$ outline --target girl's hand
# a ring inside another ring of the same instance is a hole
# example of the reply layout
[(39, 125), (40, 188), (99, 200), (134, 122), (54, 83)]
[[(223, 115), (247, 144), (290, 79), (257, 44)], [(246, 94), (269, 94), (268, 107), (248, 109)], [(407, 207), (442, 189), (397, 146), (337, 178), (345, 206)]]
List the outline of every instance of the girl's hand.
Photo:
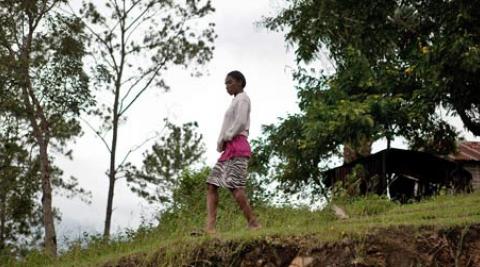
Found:
[(225, 142), (221, 141), (223, 142), (218, 143), (217, 146), (217, 152), (223, 152), (225, 149)]

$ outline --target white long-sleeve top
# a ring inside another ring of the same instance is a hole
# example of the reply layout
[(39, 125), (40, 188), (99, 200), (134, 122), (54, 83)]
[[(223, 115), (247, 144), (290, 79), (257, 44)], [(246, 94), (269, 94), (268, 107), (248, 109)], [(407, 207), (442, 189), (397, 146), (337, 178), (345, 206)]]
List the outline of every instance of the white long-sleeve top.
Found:
[(225, 114), (221, 129), (217, 143), (217, 152), (223, 152), (225, 142), (231, 141), (233, 137), (240, 134), (248, 137), (249, 132), (250, 122), (250, 113), (251, 107), (249, 98), (245, 92), (241, 92), (234, 97), (230, 105)]

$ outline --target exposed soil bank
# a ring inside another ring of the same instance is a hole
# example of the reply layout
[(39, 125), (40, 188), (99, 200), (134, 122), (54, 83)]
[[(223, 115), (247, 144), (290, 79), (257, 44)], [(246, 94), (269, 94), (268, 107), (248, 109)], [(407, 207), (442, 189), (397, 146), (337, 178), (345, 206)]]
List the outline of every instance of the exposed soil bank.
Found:
[(125, 257), (114, 263), (105, 264), (104, 267), (161, 266), (192, 266), (201, 267), (212, 266), (265, 267), (288, 266), (292, 267), (321, 266), (386, 266), (390, 267), (437, 266), (480, 266), (480, 223), (471, 226), (441, 229), (430, 227), (421, 227), (401, 226), (374, 230), (366, 234), (354, 236), (345, 236), (342, 240), (334, 242), (321, 242), (318, 237), (312, 236), (279, 237), (271, 236), (248, 243), (238, 243), (216, 239), (210, 240), (195, 248), (187, 254), (178, 255), (178, 259), (173, 260), (170, 254), (167, 265), (165, 250), (160, 250), (156, 255), (148, 257), (142, 254), (136, 254)]

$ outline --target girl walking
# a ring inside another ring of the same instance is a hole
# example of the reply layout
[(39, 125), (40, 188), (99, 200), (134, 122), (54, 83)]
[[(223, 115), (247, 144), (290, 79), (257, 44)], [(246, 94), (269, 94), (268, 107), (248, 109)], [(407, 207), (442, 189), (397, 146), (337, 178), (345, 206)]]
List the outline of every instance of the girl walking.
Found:
[(245, 191), (248, 161), (251, 155), (251, 150), (247, 138), (249, 133), (250, 121), (250, 99), (244, 91), (246, 84), (246, 80), (243, 74), (238, 71), (233, 71), (227, 74), (225, 81), (226, 89), (228, 94), (234, 96), (230, 106), (226, 111), (217, 144), (217, 151), (222, 153), (207, 180), (207, 215), (206, 232), (210, 234), (214, 234), (215, 230), (218, 201), (218, 187), (228, 188), (242, 211), (248, 223), (248, 228), (253, 229), (257, 229), (261, 227), (256, 218), (248, 201)]

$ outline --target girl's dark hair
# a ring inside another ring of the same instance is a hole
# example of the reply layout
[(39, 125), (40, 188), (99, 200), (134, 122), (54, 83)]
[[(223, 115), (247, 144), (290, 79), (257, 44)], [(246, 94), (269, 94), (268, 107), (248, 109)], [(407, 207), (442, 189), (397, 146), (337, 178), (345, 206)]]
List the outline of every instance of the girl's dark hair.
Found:
[(228, 73), (227, 76), (229, 76), (235, 79), (236, 80), (241, 82), (242, 88), (245, 88), (246, 84), (246, 80), (244, 76), (240, 71), (235, 70)]

